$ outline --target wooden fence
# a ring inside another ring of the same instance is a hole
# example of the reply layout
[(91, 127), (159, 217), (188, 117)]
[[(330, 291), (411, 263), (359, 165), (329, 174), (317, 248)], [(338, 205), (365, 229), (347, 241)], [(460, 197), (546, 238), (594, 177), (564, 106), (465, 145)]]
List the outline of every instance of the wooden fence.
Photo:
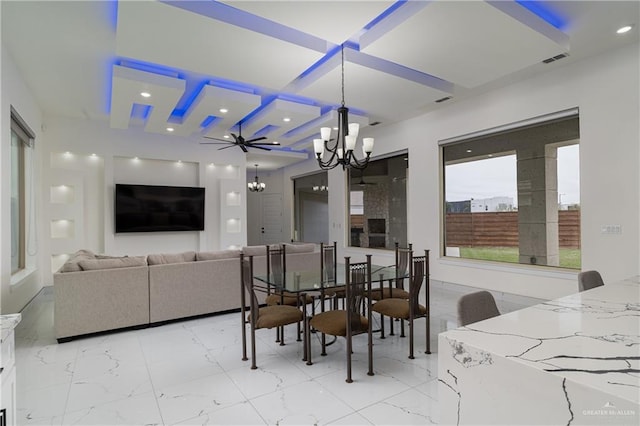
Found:
[[(446, 213), (446, 245), (452, 247), (518, 247), (518, 212), (486, 212), (481, 213)], [(559, 211), (559, 244), (561, 248), (580, 248), (580, 210), (575, 210)]]

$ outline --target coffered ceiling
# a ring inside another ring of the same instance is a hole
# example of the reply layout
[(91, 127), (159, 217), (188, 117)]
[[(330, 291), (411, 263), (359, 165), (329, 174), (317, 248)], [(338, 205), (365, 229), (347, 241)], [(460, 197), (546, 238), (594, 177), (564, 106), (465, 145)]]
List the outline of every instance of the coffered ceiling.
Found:
[[(359, 122), (365, 135), (369, 126), (393, 123), (597, 53), (639, 40), (637, 28), (623, 38), (614, 33), (619, 26), (638, 23), (638, 1), (545, 1), (535, 2), (495, 1), (342, 1), (168, 1), (2, 2), (2, 45), (8, 48), (46, 113), (108, 121), (113, 129), (142, 128), (146, 132), (171, 135), (198, 143), (206, 136), (224, 139), (241, 121), (243, 137), (260, 136), (279, 142), (288, 162), (300, 160), (290, 152), (308, 150), (321, 126), (334, 126), (341, 97), (341, 57), (344, 52), (344, 93), (351, 120)], [(562, 55), (569, 56), (546, 64), (542, 61)], [(261, 156), (252, 152), (251, 165)]]

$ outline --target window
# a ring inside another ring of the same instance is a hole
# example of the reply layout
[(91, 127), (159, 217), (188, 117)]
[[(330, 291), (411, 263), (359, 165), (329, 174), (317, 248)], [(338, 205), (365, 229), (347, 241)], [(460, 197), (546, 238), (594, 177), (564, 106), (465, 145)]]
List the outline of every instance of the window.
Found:
[(29, 136), (28, 127), (23, 124), (21, 119), (12, 110), (11, 121), (11, 271), (13, 275), (25, 268), (26, 256), (26, 220), (27, 210), (25, 182), (26, 180), (26, 167), (27, 149), (31, 146), (33, 138)]
[(480, 136), (473, 136), (441, 143), (444, 175), (445, 212), (444, 217), (444, 249), (447, 256), (503, 262), (581, 269), (580, 236), (579, 163), (579, 120), (576, 111), (517, 125), (507, 129), (497, 129)]
[(406, 188), (408, 165), (408, 153), (397, 155), (373, 161), (363, 170), (349, 169), (349, 212), (350, 246), (387, 249), (394, 249), (396, 241), (402, 246), (407, 246), (407, 193)]

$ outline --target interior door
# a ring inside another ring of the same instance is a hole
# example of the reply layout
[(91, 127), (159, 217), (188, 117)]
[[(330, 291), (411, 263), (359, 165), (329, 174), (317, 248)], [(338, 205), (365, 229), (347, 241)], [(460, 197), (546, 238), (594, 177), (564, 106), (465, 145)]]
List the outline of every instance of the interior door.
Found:
[(283, 206), (282, 195), (274, 193), (272, 194), (266, 193), (268, 194), (261, 194), (261, 208), (262, 226), (261, 228), (262, 244), (270, 244), (283, 242)]

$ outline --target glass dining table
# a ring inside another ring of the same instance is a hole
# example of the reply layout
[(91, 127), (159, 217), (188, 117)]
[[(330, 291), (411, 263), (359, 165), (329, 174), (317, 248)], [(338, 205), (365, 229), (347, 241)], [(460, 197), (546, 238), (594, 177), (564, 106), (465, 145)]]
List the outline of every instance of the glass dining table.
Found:
[[(336, 265), (335, 278), (326, 276), (326, 270), (323, 274), (320, 268), (311, 270), (295, 271), (289, 271), (282, 273), (273, 272), (270, 274), (255, 275), (254, 278), (279, 290), (295, 293), (301, 293), (318, 292), (338, 286), (343, 286), (346, 282), (345, 263), (339, 263)], [(388, 280), (393, 280), (400, 277), (396, 277), (396, 270), (395, 266), (391, 266), (371, 265), (371, 273), (372, 283), (382, 283)]]

